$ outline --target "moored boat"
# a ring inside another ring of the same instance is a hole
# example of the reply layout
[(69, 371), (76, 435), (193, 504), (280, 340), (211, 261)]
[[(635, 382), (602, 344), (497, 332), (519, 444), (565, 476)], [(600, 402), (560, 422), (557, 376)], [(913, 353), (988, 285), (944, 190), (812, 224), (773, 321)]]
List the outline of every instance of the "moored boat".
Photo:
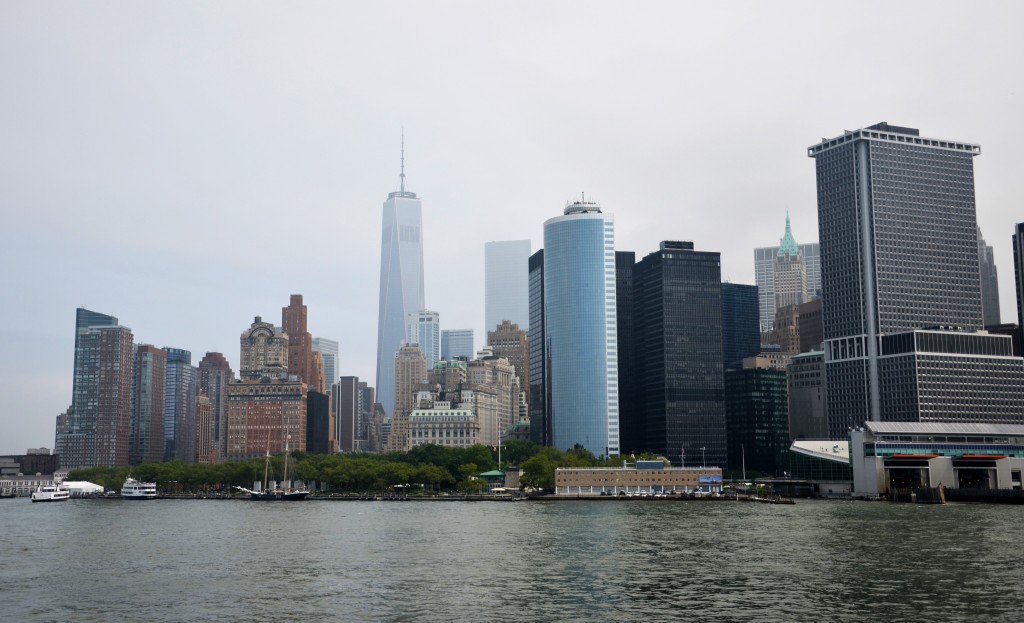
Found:
[(39, 486), (31, 495), (31, 502), (48, 502), (65, 501), (70, 498), (70, 490), (61, 486), (62, 485), (54, 485)]
[(128, 476), (121, 490), (120, 494), (123, 499), (155, 499), (157, 495), (156, 483), (150, 483), (142, 482)]
[[(305, 487), (301, 489), (290, 487), (277, 487), (273, 489), (268, 489), (268, 481), (270, 460), (269, 445), (268, 440), (268, 448), (265, 460), (265, 472), (261, 490), (257, 491), (238, 486), (234, 488), (249, 495), (251, 500), (272, 501), (292, 501), (305, 500), (310, 493)], [(283, 482), (287, 484), (288, 462), (289, 464), (288, 443), (290, 435), (285, 440), (284, 473)]]

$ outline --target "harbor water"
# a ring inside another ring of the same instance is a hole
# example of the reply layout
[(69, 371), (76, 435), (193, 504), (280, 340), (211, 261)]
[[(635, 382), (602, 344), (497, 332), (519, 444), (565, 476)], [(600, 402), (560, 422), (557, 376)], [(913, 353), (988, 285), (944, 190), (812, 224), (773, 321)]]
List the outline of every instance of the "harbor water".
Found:
[(222, 500), (75, 500), (53, 504), (33, 504), (24, 498), (0, 501), (0, 621), (488, 621), (1021, 621), (1024, 614), (1024, 509), (1018, 506), (950, 504), (944, 506), (837, 501), (800, 501), (794, 506), (691, 501), (451, 502), (257, 502)]

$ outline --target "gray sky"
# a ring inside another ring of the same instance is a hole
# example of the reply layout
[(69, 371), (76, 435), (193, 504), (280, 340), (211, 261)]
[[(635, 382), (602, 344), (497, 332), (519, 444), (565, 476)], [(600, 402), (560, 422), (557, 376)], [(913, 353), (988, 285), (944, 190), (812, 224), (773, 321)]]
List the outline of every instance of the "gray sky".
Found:
[(341, 3), (1, 3), (0, 8), (0, 203), (3, 219), (0, 325), (0, 454), (54, 444), (54, 419), (71, 401), (74, 313), (78, 305), (117, 316), (139, 342), (190, 349), (196, 364), (206, 351), (223, 351), (237, 372), (240, 334), (257, 315), (278, 321), (291, 293), (304, 294), (312, 334), (340, 341), (339, 372), (374, 382), (381, 204), (398, 183), (399, 132), (405, 126), (407, 187), (423, 198), (427, 306), (440, 312), (442, 328), (475, 328), (478, 346), (483, 336), (483, 242), (528, 238), (540, 249), (543, 223), (583, 190), (616, 216), (617, 248), (645, 255), (663, 239), (692, 239), (698, 249), (722, 251), (723, 279), (753, 284), (752, 248), (777, 244), (789, 209), (797, 242), (817, 241), (814, 164), (804, 150), (821, 138), (881, 121), (920, 128), (924, 136), (980, 143), (984, 154), (975, 160), (979, 223), (998, 260), (1003, 321), (1016, 321), (1010, 236), (1020, 211), (1024, 172), (1022, 78), (1024, 5), (1018, 2), (952, 3), (598, 3), (581, 3), (379, 2)]

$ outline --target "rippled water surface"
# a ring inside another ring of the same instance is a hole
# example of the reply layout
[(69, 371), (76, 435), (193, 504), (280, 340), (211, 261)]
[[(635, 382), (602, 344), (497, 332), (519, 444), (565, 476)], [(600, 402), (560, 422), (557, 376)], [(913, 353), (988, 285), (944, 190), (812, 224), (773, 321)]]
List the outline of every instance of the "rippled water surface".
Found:
[(690, 501), (466, 503), (396, 502), (304, 502), (75, 500), (58, 504), (32, 504), (26, 499), (0, 500), (0, 614), (1, 621), (312, 621), (345, 620), (420, 621), (893, 621), (1024, 621), (1024, 508), (978, 505), (893, 505), (885, 503), (802, 501), (793, 506)]

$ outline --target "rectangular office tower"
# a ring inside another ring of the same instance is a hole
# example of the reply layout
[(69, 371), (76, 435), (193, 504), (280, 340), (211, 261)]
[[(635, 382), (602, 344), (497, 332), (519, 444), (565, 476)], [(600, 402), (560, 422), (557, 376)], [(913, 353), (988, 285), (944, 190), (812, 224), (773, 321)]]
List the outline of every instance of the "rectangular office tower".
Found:
[[(965, 344), (959, 352), (975, 357), (977, 367), (986, 367), (985, 346), (973, 343), (988, 336), (976, 333), (983, 325), (974, 183), (973, 158), (980, 154), (980, 147), (969, 143), (921, 137), (917, 129), (895, 126), (883, 122), (822, 141), (808, 149), (809, 157), (815, 158), (822, 266), (823, 314), (826, 366), (826, 391), (830, 436), (845, 439), (849, 429), (869, 421), (883, 421), (895, 416), (890, 409), (894, 398), (886, 393), (889, 379), (882, 379), (882, 336), (922, 329), (944, 329), (958, 332), (955, 342)], [(991, 391), (988, 387), (966, 387), (956, 416), (959, 421), (988, 421), (974, 406), (982, 398), (972, 393)], [(909, 347), (924, 356), (930, 346), (917, 341)]]
[(637, 424), (642, 438), (641, 447), (670, 459), (673, 463), (695, 465), (696, 459), (707, 465), (727, 466), (724, 392), (722, 324), (722, 291), (719, 252), (696, 252), (692, 242), (663, 241), (658, 250), (644, 257), (633, 269), (635, 375), (640, 410)]

